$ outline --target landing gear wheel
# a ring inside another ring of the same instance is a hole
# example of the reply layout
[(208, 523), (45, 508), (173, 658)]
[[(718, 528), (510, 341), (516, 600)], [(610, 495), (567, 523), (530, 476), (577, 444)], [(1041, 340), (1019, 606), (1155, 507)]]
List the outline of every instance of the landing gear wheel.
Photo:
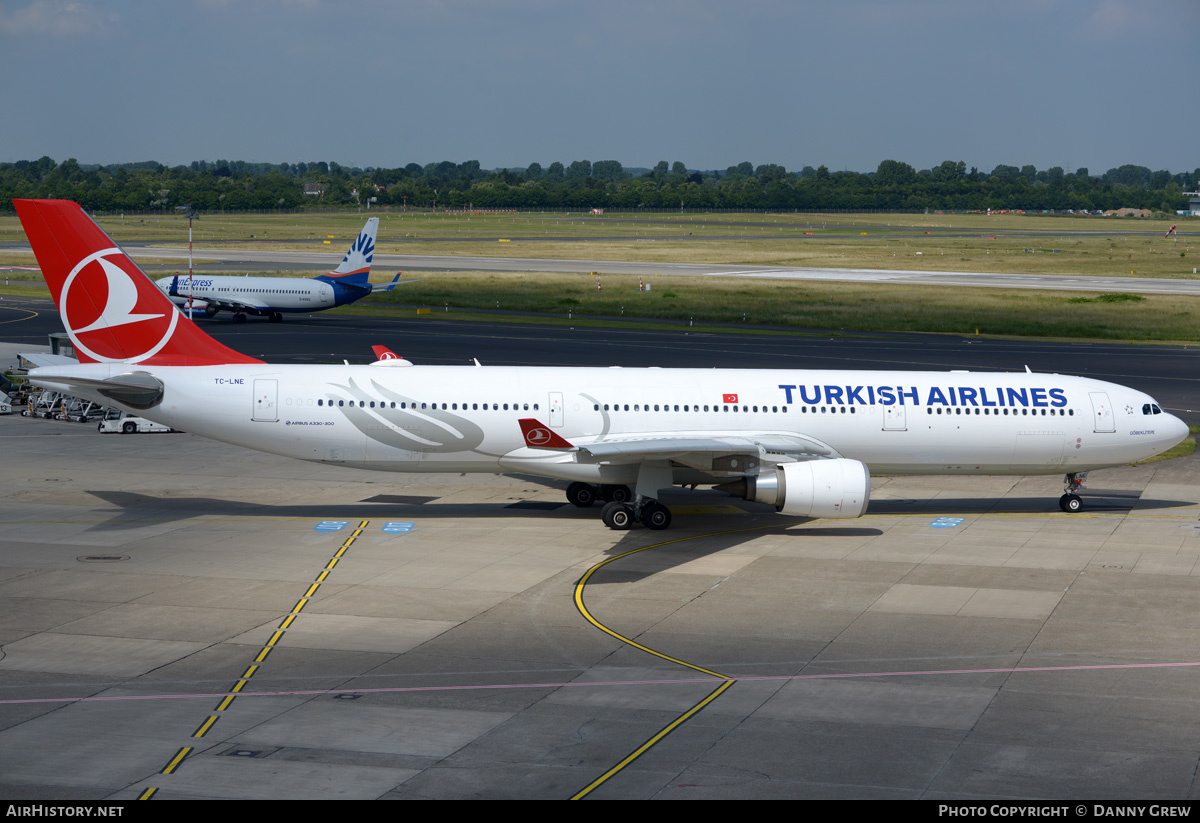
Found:
[(276, 323), (281, 322), (283, 318), (281, 313), (277, 312), (272, 312), (269, 316), (269, 322)]
[(621, 531), (630, 529), (634, 521), (634, 514), (632, 508), (623, 503), (614, 501), (607, 504), (602, 510), (602, 522), (611, 529)]
[(578, 482), (574, 482), (569, 485), (566, 491), (566, 495), (569, 502), (578, 507), (583, 508), (591, 507), (597, 498), (597, 491), (595, 487), (589, 484)]
[(247, 321), (247, 317), (244, 313), (235, 313), (232, 317), (232, 323), (244, 323)]
[(641, 516), (641, 522), (651, 530), (664, 530), (670, 526), (672, 518), (670, 511), (667, 507), (656, 501), (651, 500), (646, 502), (642, 507)]
[(1072, 494), (1064, 494), (1059, 501), (1060, 508), (1067, 513), (1076, 513), (1082, 510), (1083, 506), (1082, 500), (1078, 495)]
[(617, 502), (626, 503), (632, 500), (633, 495), (628, 486), (622, 485), (602, 485), (600, 488), (600, 493), (603, 499), (607, 502)]

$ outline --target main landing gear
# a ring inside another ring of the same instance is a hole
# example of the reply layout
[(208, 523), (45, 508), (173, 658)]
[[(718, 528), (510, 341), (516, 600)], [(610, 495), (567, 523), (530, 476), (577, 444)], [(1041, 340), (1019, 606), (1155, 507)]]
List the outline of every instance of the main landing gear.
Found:
[(1067, 513), (1077, 513), (1083, 509), (1083, 501), (1076, 491), (1083, 488), (1087, 472), (1080, 472), (1065, 475), (1064, 484), (1065, 492), (1059, 500), (1060, 509)]
[(606, 502), (619, 502), (624, 503), (629, 501), (634, 497), (628, 486), (620, 485), (603, 485), (599, 486), (575, 481), (568, 486), (566, 493), (569, 502), (581, 508), (589, 508), (596, 500), (601, 499)]
[(614, 530), (629, 530), (635, 522), (639, 522), (653, 530), (664, 530), (670, 526), (672, 518), (669, 508), (654, 499), (639, 496), (633, 504), (615, 501), (607, 503), (601, 511), (601, 518), (605, 525)]
[(655, 499), (634, 495), (627, 485), (595, 485), (579, 482), (569, 484), (566, 492), (569, 502), (582, 508), (591, 507), (599, 498), (606, 502), (600, 514), (605, 525), (614, 530), (626, 530), (639, 522), (653, 530), (668, 529), (672, 519), (670, 509)]

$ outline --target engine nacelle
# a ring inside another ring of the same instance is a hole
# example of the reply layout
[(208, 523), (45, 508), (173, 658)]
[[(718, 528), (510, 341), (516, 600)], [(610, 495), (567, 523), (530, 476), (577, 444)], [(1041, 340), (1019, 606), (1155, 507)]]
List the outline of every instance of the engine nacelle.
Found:
[(773, 471), (769, 470), (734, 484), (716, 488), (743, 494), (745, 499), (772, 505), (781, 513), (796, 516), (829, 519), (852, 519), (864, 515), (868, 504), (870, 491), (870, 477), (868, 468), (860, 461), (842, 458), (812, 460), (777, 465)]

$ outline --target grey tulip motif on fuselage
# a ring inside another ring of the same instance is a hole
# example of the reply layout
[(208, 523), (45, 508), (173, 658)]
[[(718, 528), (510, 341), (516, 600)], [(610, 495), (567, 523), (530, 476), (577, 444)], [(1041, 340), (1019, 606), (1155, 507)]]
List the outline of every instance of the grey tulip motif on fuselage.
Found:
[[(353, 398), (346, 406), (335, 406), (355, 427), (369, 437), (388, 446), (413, 452), (442, 453), (475, 451), (484, 441), (484, 432), (479, 426), (453, 412), (435, 408), (437, 404), (426, 401), (427, 408), (420, 408), (420, 402), (392, 391), (372, 380), (373, 394), (359, 387), (352, 378), (347, 386), (334, 384)], [(345, 398), (329, 397), (331, 405)], [(396, 402), (396, 408), (388, 407), (391, 402)]]

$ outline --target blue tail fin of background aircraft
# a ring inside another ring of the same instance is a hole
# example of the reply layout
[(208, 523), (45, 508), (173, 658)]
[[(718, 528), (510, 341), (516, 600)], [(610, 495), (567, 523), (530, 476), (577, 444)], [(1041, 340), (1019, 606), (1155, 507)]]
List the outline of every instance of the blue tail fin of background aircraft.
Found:
[(370, 290), (369, 279), (379, 222), (379, 218), (371, 217), (366, 223), (337, 268), (325, 275), (319, 276), (315, 279), (330, 283), (336, 283)]

